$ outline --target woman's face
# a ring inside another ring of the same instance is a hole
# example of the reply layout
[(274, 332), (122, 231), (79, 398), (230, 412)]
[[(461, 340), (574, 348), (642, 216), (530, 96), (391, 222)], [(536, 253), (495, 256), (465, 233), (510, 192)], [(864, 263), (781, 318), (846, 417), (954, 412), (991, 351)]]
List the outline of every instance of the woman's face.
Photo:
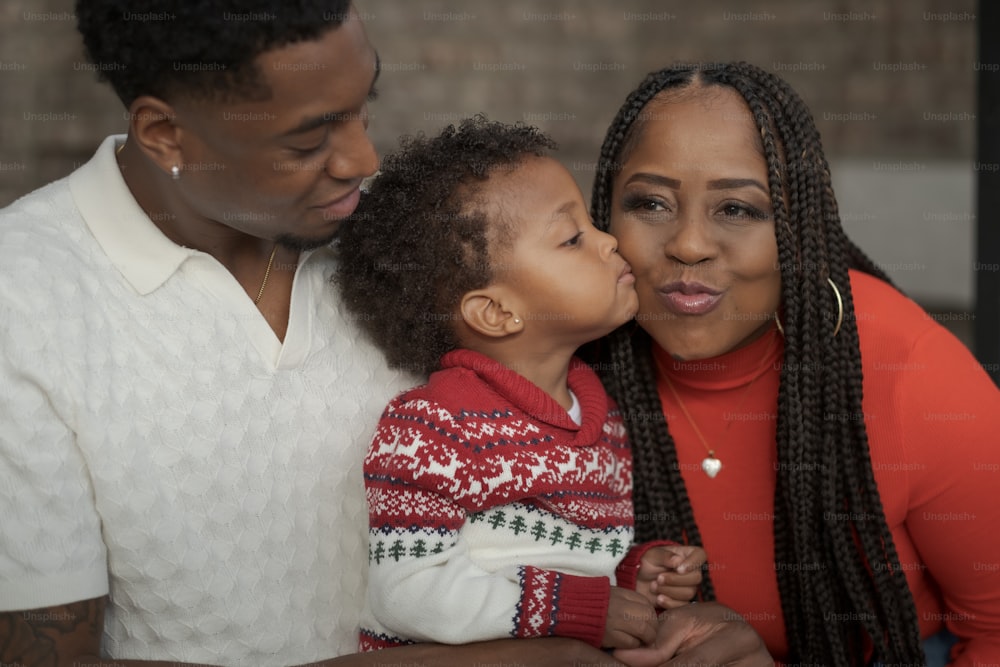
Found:
[(639, 300), (638, 322), (672, 357), (688, 360), (714, 357), (749, 343), (772, 326), (771, 320), (780, 303), (780, 278), (773, 215), (768, 186), (766, 163), (749, 107), (734, 90), (717, 86), (692, 88), (652, 102), (642, 111), (643, 125), (612, 186), (610, 232), (619, 239), (619, 251), (633, 268)]

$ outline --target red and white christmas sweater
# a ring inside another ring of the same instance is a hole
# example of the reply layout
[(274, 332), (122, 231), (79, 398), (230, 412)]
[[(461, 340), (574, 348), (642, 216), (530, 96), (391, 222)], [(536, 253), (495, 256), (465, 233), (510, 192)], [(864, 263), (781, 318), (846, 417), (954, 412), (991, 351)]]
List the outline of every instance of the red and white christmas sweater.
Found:
[(599, 647), (603, 638), (611, 584), (633, 588), (643, 547), (633, 546), (632, 463), (621, 415), (594, 372), (578, 358), (571, 361), (567, 382), (583, 410), (580, 425), (548, 394), (522, 376), (486, 356), (466, 349), (447, 353), (427, 384), (403, 393), (386, 407), (364, 464), (370, 528), (368, 595), (361, 622), (360, 649), (371, 650), (413, 642), (461, 643), (510, 637), (564, 636), (577, 638)]

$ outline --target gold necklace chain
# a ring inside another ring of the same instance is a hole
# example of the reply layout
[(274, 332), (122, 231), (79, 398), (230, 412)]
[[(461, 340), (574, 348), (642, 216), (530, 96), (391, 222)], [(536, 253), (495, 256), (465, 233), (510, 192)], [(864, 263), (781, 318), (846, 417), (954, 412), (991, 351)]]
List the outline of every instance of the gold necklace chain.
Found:
[[(715, 456), (715, 451), (709, 444), (670, 380), (668, 373), (657, 357), (656, 362), (666, 385), (672, 394), (682, 412), (709, 456), (702, 460), (701, 467), (708, 477), (714, 479), (722, 468), (722, 461)], [(750, 390), (759, 377), (777, 339), (777, 330), (772, 331), (773, 337), (764, 354), (760, 365), (743, 393), (736, 409), (726, 422), (724, 433), (728, 433), (730, 426), (749, 395)]]
[(254, 301), (254, 305), (258, 304), (261, 299), (268, 280), (278, 246), (277, 242), (273, 248), (266, 269), (263, 280), (257, 295)]

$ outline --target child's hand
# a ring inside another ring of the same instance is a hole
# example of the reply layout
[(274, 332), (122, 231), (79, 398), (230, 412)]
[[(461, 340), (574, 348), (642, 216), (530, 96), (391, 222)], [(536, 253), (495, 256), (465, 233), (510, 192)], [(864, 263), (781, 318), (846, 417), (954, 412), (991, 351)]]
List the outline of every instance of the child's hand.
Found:
[(657, 637), (658, 620), (656, 611), (648, 599), (639, 593), (621, 587), (611, 586), (610, 595), (604, 636), (602, 646), (609, 648), (637, 648), (651, 644)]
[(643, 555), (636, 581), (636, 589), (658, 608), (667, 609), (688, 604), (697, 594), (699, 585), (702, 579), (701, 567), (707, 560), (706, 552), (701, 547), (685, 545), (670, 545), (651, 548)]

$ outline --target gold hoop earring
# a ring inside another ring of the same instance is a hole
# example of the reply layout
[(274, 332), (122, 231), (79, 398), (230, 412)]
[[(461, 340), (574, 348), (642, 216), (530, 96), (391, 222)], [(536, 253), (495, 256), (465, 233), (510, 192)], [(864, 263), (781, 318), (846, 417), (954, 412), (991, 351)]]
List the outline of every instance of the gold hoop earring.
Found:
[[(843, 322), (844, 314), (843, 300), (839, 290), (836, 284), (832, 280), (828, 278), (828, 282), (834, 291), (838, 306), (838, 317), (832, 336), (835, 337), (839, 332)], [(779, 332), (783, 337), (785, 334), (784, 330), (779, 318), (777, 311), (774, 312), (774, 320)]]
[(843, 322), (844, 314), (844, 309), (842, 297), (836, 284), (828, 277), (828, 282), (834, 291), (838, 306), (838, 317), (832, 336), (835, 337), (838, 333)]

